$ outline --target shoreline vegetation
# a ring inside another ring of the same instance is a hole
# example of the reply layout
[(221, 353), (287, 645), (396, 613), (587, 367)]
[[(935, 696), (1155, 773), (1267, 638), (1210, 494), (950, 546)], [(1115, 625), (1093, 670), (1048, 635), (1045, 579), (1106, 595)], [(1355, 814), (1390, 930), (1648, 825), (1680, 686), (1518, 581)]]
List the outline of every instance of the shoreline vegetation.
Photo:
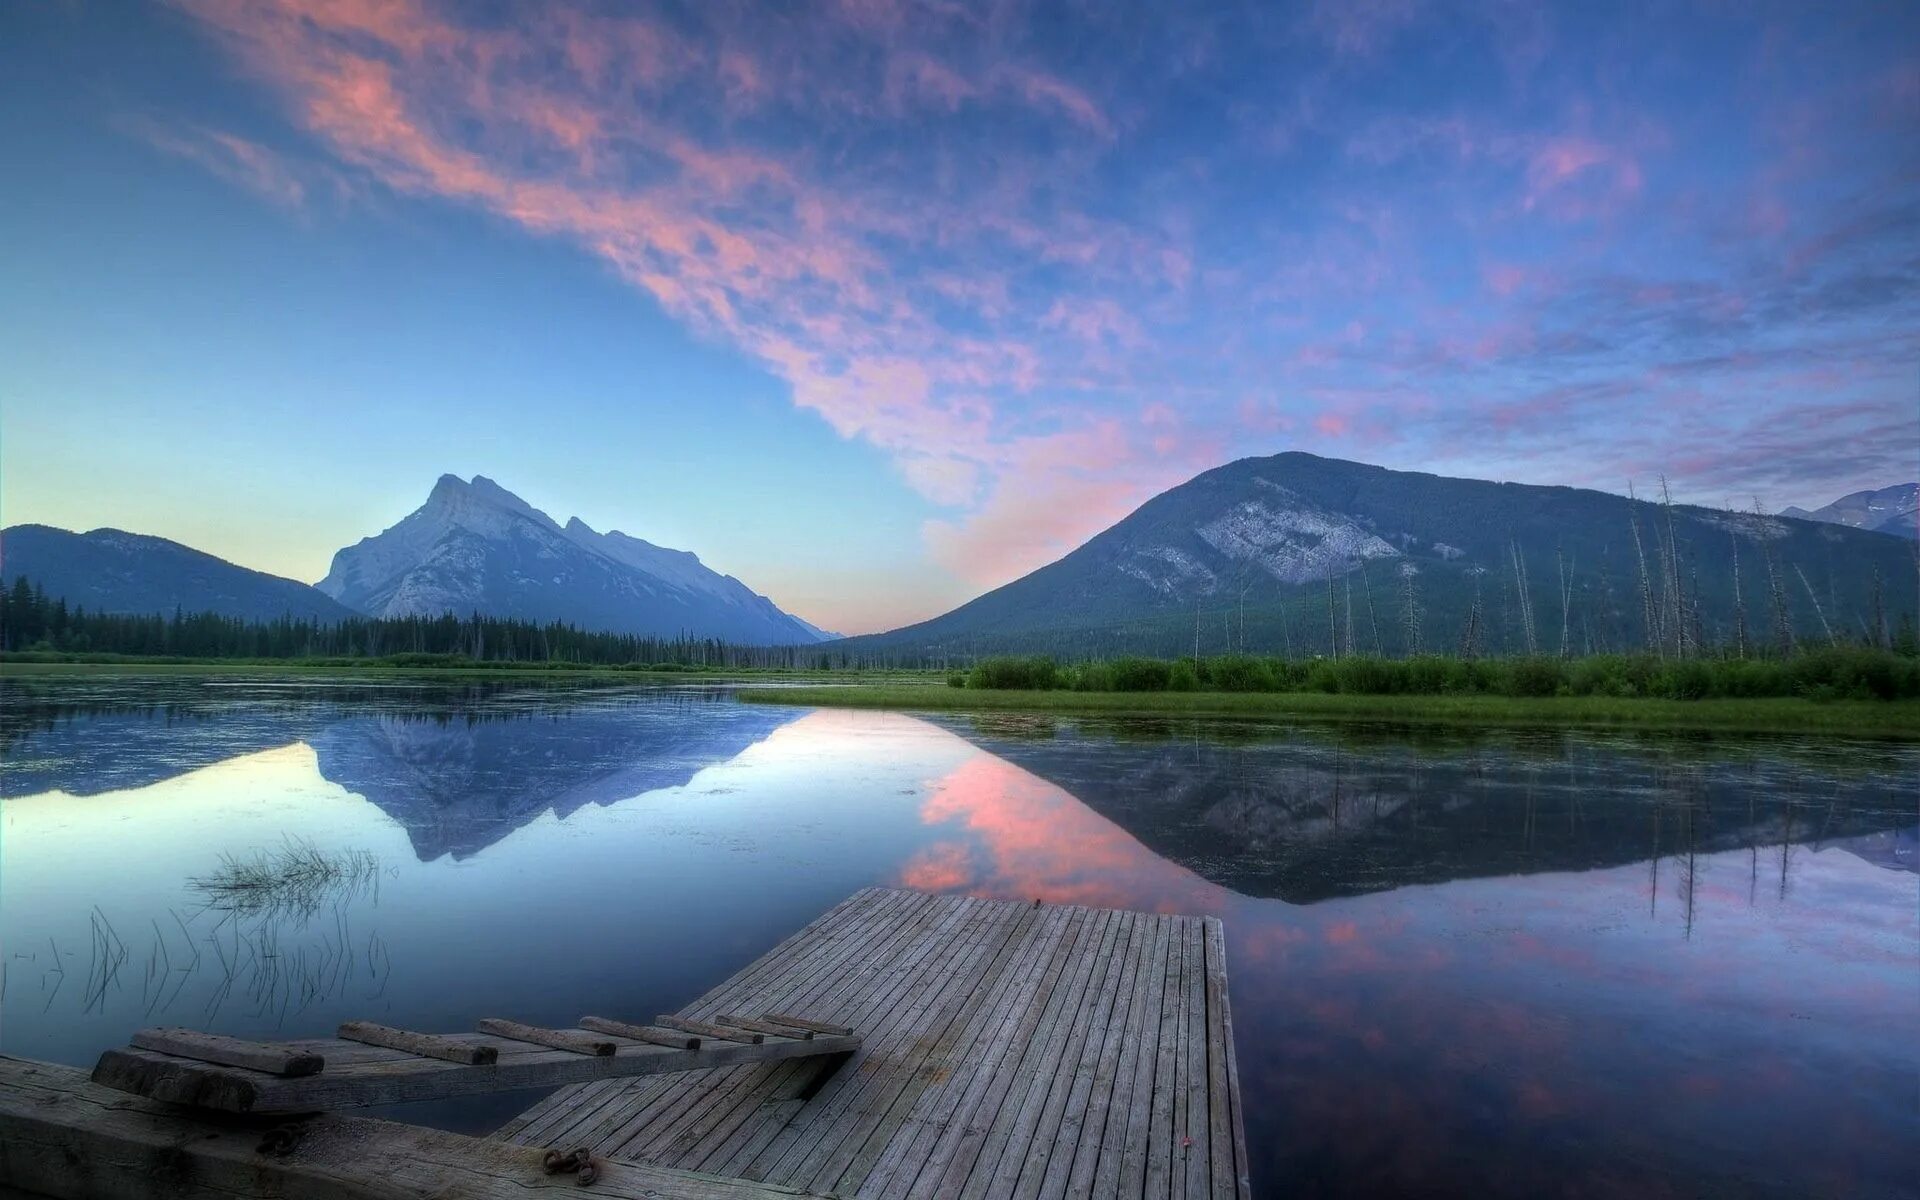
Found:
[(0, 679), (56, 676), (242, 674), (464, 679), (619, 681), (676, 679), (738, 685), (742, 701), (812, 707), (1339, 721), (1526, 727), (1829, 734), (1920, 742), (1920, 657), (1904, 651), (1844, 646), (1781, 657), (1664, 659), (1653, 655), (1550, 658), (1283, 659), (1236, 655), (1169, 660), (1132, 658), (1062, 665), (1047, 657), (985, 658), (966, 671), (881, 667), (834, 669), (640, 662), (620, 664), (478, 660), (455, 654), (399, 654), (380, 657), (229, 658), (31, 651), (0, 654)]
[(1039, 713), (1063, 716), (1180, 717), (1265, 720), (1340, 721), (1519, 728), (1640, 730), (1650, 732), (1717, 732), (1770, 734), (1831, 734), (1880, 740), (1920, 741), (1920, 701), (1817, 701), (1801, 698), (1728, 699), (1687, 701), (1610, 697), (1394, 696), (1315, 693), (1225, 693), (1221, 692), (1103, 693), (1015, 690), (968, 692), (940, 686), (844, 683), (829, 686), (747, 687), (737, 692), (741, 701), (774, 705), (951, 712)]
[(1653, 656), (1593, 656), (1576, 659), (1359, 658), (1294, 660), (1231, 656), (1178, 660), (1130, 659), (1062, 665), (1043, 657), (986, 659), (965, 673), (950, 673), (944, 685), (887, 683), (742, 689), (740, 698), (750, 702), (840, 707), (1365, 720), (1527, 726), (1838, 733), (1920, 741), (1920, 658), (1888, 651), (1852, 648), (1807, 652), (1784, 658), (1663, 659)]

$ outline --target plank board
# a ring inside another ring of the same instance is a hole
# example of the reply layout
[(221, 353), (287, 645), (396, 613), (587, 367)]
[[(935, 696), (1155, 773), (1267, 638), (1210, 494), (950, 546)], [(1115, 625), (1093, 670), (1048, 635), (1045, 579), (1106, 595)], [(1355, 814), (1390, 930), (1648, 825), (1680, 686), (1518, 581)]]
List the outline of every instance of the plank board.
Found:
[(564, 1087), (508, 1124), (499, 1135), (527, 1145), (585, 1145), (612, 1158), (826, 1194), (884, 1200), (897, 1198), (1034, 1196), (1239, 1197), (1250, 1196), (1221, 928), (1215, 919), (951, 897), (872, 887), (861, 891), (678, 1013), (680, 1021), (722, 1023), (729, 1017), (813, 1030), (817, 1046), (835, 1027), (860, 1029), (863, 1044), (847, 1059), (754, 1063), (694, 1074)]
[[(184, 1110), (96, 1085), (79, 1069), (0, 1056), (0, 1194), (79, 1200), (236, 1200), (245, 1196), (293, 1200), (398, 1200), (404, 1197), (459, 1197), (465, 1200), (523, 1200), (543, 1194), (562, 1200), (584, 1196), (613, 1200), (799, 1200), (807, 1194), (779, 1186), (716, 1177), (645, 1164), (599, 1160), (591, 1189), (582, 1188), (576, 1174), (546, 1174), (539, 1148), (357, 1116), (326, 1114), (290, 1123)], [(279, 1153), (261, 1152), (263, 1134), (277, 1126), (287, 1136)]]
[(195, 1061), (248, 1069), (279, 1077), (303, 1077), (319, 1073), (325, 1066), (324, 1056), (294, 1049), (285, 1045), (257, 1042), (181, 1028), (150, 1028), (137, 1031), (129, 1039), (134, 1046)]
[(339, 1026), (337, 1035), (340, 1039), (407, 1052), (416, 1055), (469, 1065), (490, 1065), (497, 1060), (497, 1051), (492, 1048), (456, 1042), (437, 1035), (419, 1033), (364, 1021), (348, 1021)]
[(325, 1054), (327, 1068), (319, 1074), (291, 1077), (217, 1065), (135, 1047), (106, 1051), (91, 1074), (95, 1083), (148, 1098), (236, 1113), (310, 1112), (603, 1080), (732, 1067), (742, 1063), (849, 1054), (861, 1045), (861, 1037), (770, 1038), (761, 1043), (712, 1042), (690, 1050), (600, 1035), (596, 1038), (614, 1046), (612, 1054), (588, 1053), (527, 1042), (523, 1028), (512, 1038), (481, 1033), (439, 1035), (449, 1042), (492, 1051), (492, 1065), (469, 1065), (376, 1046), (330, 1039), (286, 1042), (289, 1049)]

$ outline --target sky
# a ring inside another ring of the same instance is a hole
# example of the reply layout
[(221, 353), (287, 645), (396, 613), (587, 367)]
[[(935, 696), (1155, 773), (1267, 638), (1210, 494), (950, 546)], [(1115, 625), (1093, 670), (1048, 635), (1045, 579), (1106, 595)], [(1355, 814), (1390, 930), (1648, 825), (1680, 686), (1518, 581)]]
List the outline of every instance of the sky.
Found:
[(1668, 478), (1679, 500), (1808, 507), (1920, 474), (1920, 10), (1913, 4), (1559, 4), (1369, 0), (1211, 5), (840, 0), (836, 3), (498, 3), (491, 0), (66, 0), (0, 10), (0, 519), (161, 534), (261, 570), (317, 581), (337, 549), (404, 517), (444, 472), (487, 475), (549, 513), (690, 550), (820, 626), (862, 633), (928, 617), (1057, 558), (1160, 491), (1227, 460), (1294, 449), (1403, 469), (1621, 491)]

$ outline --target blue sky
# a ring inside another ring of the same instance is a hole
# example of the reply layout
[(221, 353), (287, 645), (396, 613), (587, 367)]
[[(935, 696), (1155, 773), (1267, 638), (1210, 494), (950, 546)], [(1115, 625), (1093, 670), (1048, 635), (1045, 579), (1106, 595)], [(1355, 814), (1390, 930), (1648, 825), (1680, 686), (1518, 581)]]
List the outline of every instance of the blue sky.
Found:
[(1379, 0), (1287, 6), (973, 5), (866, 0), (820, 5), (444, 4), (421, 0), (185, 0), (174, 5), (11, 5), (0, 19), (0, 150), (17, 178), (0, 203), (0, 500), (5, 520), (158, 532), (259, 569), (316, 580), (335, 549), (404, 516), (444, 471), (487, 474), (549, 512), (693, 550), (819, 624), (860, 632), (927, 616), (1056, 557), (1157, 491), (1229, 458), (1295, 448), (1409, 469), (1620, 489), (1667, 474), (1683, 499), (1780, 507), (1913, 477), (1920, 446), (1920, 14), (1912, 5), (1528, 5)]

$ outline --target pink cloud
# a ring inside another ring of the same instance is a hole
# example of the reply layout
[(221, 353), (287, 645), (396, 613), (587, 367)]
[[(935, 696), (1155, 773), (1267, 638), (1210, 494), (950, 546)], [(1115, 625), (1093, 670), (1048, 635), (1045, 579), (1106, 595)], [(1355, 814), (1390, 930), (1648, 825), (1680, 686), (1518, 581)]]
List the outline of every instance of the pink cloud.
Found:
[(1139, 345), (1144, 339), (1139, 323), (1117, 303), (1108, 299), (1074, 300), (1062, 298), (1055, 301), (1041, 319), (1042, 326), (1063, 330), (1086, 342), (1100, 344), (1111, 341), (1124, 345)]
[(1584, 137), (1562, 136), (1544, 139), (1531, 151), (1525, 171), (1526, 189), (1522, 204), (1524, 211), (1543, 210), (1571, 219), (1614, 215), (1638, 197), (1643, 183), (1641, 167), (1635, 158), (1625, 152)]
[[(1536, 443), (1556, 412), (1536, 374), (1580, 354), (1613, 354), (1583, 383), (1632, 381), (1623, 407), (1657, 386), (1642, 382), (1686, 371), (1669, 329), (1684, 324), (1727, 340), (1801, 298), (1763, 295), (1741, 278), (1678, 285), (1615, 257), (1627, 212), (1665, 221), (1676, 210), (1652, 173), (1665, 136), (1623, 105), (1547, 97), (1554, 114), (1334, 112), (1335, 94), (1302, 85), (1276, 102), (1318, 133), (1352, 130), (1324, 177), (1302, 170), (1297, 195), (1243, 185), (1245, 145), (1199, 134), (1171, 155), (1150, 79), (1125, 63), (1054, 53), (1018, 27), (963, 7), (852, 0), (816, 20), (763, 29), (730, 5), (656, 11), (552, 4), (509, 26), (424, 0), (179, 0), (332, 158), (328, 172), (405, 194), (467, 206), (591, 256), (699, 336), (738, 349), (790, 389), (793, 405), (872, 447), (937, 511), (923, 526), (932, 559), (970, 584), (995, 585), (1070, 549), (1156, 492), (1230, 455), (1284, 449), (1290, 439), (1373, 453), (1406, 438), (1421, 453), (1408, 466), (1487, 471), (1487, 458), (1529, 461), (1559, 479), (1559, 453)], [(187, 129), (149, 138), (229, 181), (287, 207), (309, 204), (323, 176), (227, 133)], [(1341, 73), (1386, 68), (1369, 60), (1422, 18), (1411, 2), (1315, 5), (1306, 32), (1345, 59)], [(1712, 402), (1657, 384), (1665, 406), (1635, 408), (1619, 440), (1664, 433), (1671, 458), (1733, 473), (1701, 429), (1679, 429), (1687, 413)], [(1815, 229), (1790, 171), (1740, 178), (1726, 189), (1758, 232)], [(1885, 214), (1864, 210), (1785, 254), (1788, 273), (1815, 278), (1885, 233)], [(1770, 118), (1783, 162), (1819, 141), (1814, 117)], [(1713, 344), (1699, 354), (1749, 385), (1785, 377)], [(1233, 47), (1177, 47), (1184, 70), (1207, 71)], [(1515, 21), (1516, 62), (1538, 54), (1539, 30)], [(1875, 350), (1874, 364), (1911, 362), (1910, 342)], [(1381, 187), (1383, 172), (1405, 172), (1416, 188)], [(1431, 255), (1434, 244), (1463, 245), (1464, 255)]]
[(1103, 139), (1114, 136), (1114, 126), (1100, 108), (1083, 90), (1053, 75), (1023, 67), (1003, 66), (995, 71), (996, 79), (1033, 104), (1054, 107), (1071, 118), (1088, 131)]
[(225, 131), (187, 127), (169, 128), (150, 121), (128, 121), (129, 130), (155, 148), (193, 162), (228, 183), (244, 188), (281, 207), (298, 210), (309, 201), (309, 183), (306, 175), (312, 168), (298, 167), (264, 146)]

